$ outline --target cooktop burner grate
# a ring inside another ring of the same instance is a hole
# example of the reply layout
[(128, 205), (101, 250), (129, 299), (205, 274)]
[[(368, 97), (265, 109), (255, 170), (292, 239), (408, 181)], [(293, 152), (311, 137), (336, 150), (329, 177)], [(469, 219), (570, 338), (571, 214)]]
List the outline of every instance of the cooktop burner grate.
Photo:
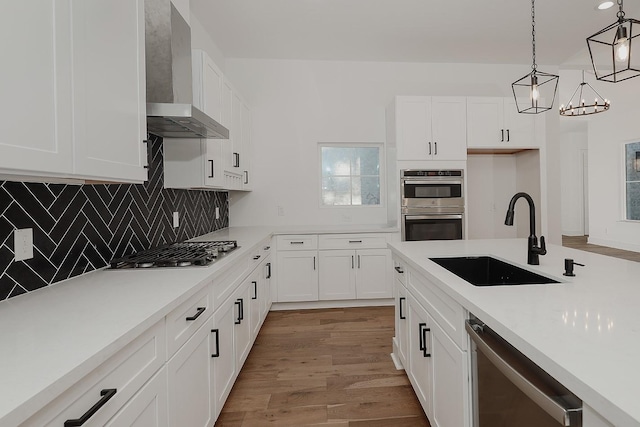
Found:
[(114, 259), (110, 261), (110, 269), (136, 268), (167, 267), (204, 266), (211, 264), (217, 260), (238, 247), (236, 241), (206, 241), (202, 242), (184, 242), (174, 243), (142, 251), (123, 257)]

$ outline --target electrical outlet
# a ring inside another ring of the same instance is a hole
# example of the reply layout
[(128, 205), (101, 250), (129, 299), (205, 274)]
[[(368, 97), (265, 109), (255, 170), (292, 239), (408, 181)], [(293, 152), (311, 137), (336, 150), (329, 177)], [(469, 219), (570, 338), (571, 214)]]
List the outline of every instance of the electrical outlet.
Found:
[(173, 212), (173, 226), (174, 228), (178, 228), (179, 226), (179, 212)]
[(20, 261), (34, 258), (33, 257), (33, 228), (28, 228), (26, 229), (19, 229), (15, 230), (14, 235), (14, 245), (15, 261)]
[(219, 207), (215, 207), (215, 218), (216, 220), (220, 219), (220, 211)]

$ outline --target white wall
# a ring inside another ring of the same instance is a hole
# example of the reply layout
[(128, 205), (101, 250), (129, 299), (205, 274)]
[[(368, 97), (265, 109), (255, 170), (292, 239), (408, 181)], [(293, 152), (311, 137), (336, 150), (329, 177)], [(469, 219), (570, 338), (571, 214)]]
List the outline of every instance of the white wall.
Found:
[[(324, 224), (375, 224), (387, 223), (386, 208), (357, 208), (329, 209), (319, 207), (319, 186), (317, 150), (317, 142), (385, 142), (385, 108), (396, 95), (511, 96), (511, 82), (530, 71), (527, 65), (437, 64), (267, 60), (226, 58), (226, 72), (245, 96), (252, 110), (254, 192), (247, 194), (231, 194), (231, 225)], [(545, 190), (550, 200), (545, 208), (550, 230), (557, 229), (556, 241), (560, 238), (559, 187), (557, 183)], [(557, 141), (557, 115), (547, 114), (547, 136)], [(277, 206), (283, 206), (284, 216), (277, 216)]]
[(640, 222), (624, 221), (623, 203), (624, 193), (623, 143), (628, 142), (640, 141), (640, 105), (637, 101), (637, 96), (640, 91), (640, 77), (615, 84), (602, 84), (595, 88), (604, 96), (611, 100), (610, 111), (592, 116), (589, 122), (588, 134), (589, 206), (589, 242), (629, 250), (640, 251)]
[[(588, 135), (586, 122), (581, 121), (577, 123), (573, 122), (570, 127), (566, 128), (565, 123), (561, 123), (561, 146), (562, 166), (561, 173), (562, 195), (562, 234), (572, 236), (580, 236), (585, 234), (585, 216), (583, 186), (583, 152), (587, 152), (587, 143)], [(562, 119), (567, 121), (573, 119)]]

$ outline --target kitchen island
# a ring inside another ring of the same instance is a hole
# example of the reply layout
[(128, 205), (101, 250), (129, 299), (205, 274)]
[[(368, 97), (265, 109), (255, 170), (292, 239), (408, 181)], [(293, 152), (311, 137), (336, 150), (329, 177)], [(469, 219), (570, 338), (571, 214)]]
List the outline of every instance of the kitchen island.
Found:
[[(640, 372), (637, 368), (637, 355), (640, 350), (640, 329), (635, 324), (638, 301), (640, 303), (640, 263), (623, 260), (548, 244), (548, 254), (540, 257), (540, 265), (527, 265), (527, 239), (506, 239), (501, 240), (475, 240), (389, 243), (394, 259), (403, 263), (409, 271), (423, 276), (433, 286), (463, 307), (466, 315), (471, 312), (580, 398), (585, 405), (585, 426), (599, 425), (640, 426), (640, 393), (637, 388), (640, 383)], [(477, 256), (490, 255), (561, 282), (556, 284), (476, 287), (429, 260), (431, 257)], [(575, 268), (575, 277), (563, 276), (565, 258), (571, 258), (585, 266)]]

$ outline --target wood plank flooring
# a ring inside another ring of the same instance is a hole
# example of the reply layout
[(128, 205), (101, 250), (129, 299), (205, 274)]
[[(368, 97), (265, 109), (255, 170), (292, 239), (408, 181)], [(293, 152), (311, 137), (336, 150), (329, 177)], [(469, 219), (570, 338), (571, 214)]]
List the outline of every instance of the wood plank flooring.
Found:
[(215, 425), (219, 427), (286, 426), (380, 427), (395, 427), (430, 426), (404, 371), (396, 370), (390, 357), (394, 332), (394, 307), (364, 307), (317, 310), (278, 311), (269, 313), (247, 360)]
[(640, 253), (638, 252), (629, 251), (608, 247), (591, 244), (587, 243), (588, 236), (562, 236), (562, 245), (567, 247), (596, 253), (629, 260), (633, 261), (640, 262)]

